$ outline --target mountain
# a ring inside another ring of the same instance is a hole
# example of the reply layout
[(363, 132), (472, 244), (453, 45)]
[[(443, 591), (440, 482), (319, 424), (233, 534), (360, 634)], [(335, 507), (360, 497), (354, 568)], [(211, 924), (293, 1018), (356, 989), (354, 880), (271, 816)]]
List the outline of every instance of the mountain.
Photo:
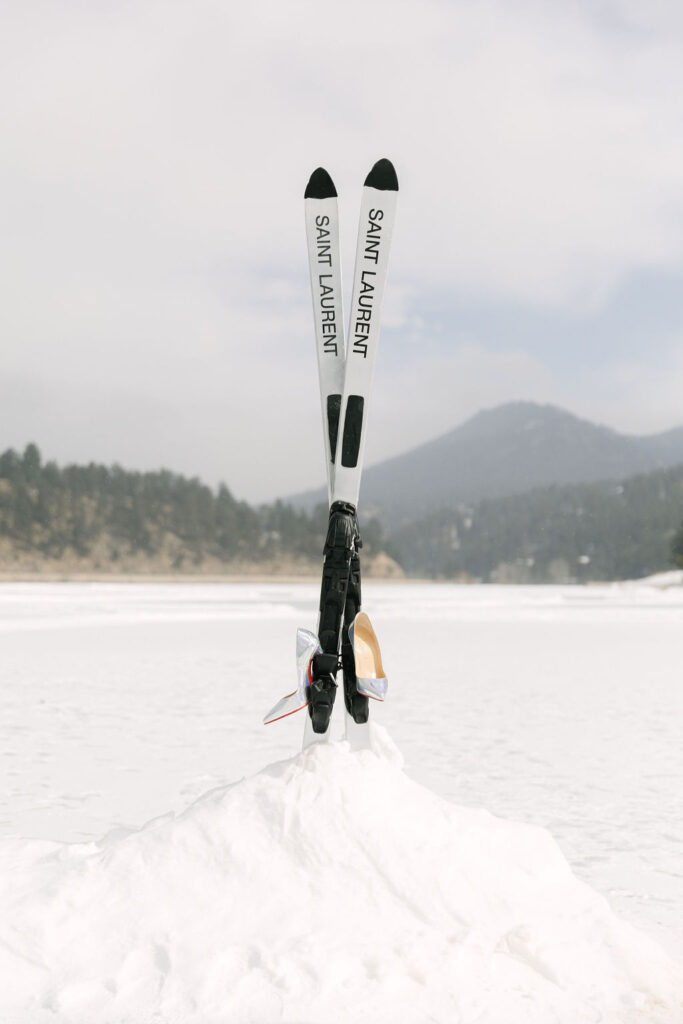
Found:
[[(625, 435), (606, 427), (593, 424), (555, 406), (517, 401), (478, 413), (459, 427), (408, 452), (366, 469), (361, 490), (362, 514), (376, 514), (388, 526), (460, 504), (524, 493), (538, 487), (619, 479), (683, 463), (683, 427), (652, 436)], [(310, 508), (327, 498), (323, 489), (291, 497), (290, 501), (298, 507)]]

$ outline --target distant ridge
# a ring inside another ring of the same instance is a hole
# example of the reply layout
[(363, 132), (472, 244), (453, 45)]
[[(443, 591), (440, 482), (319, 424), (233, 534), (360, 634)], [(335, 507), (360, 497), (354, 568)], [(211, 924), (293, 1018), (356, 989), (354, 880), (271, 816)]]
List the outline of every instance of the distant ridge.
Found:
[[(379, 516), (389, 526), (459, 504), (520, 494), (540, 487), (620, 479), (683, 463), (683, 427), (650, 436), (627, 435), (588, 421), (555, 406), (517, 401), (479, 412), (457, 428), (406, 453), (366, 469), (361, 490), (361, 512)], [(289, 497), (294, 505), (307, 509), (326, 499), (323, 489)]]

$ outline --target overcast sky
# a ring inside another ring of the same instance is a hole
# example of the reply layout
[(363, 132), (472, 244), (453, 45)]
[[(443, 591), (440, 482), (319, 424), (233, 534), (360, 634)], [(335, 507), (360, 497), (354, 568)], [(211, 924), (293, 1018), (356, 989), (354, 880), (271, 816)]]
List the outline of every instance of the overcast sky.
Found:
[(227, 483), (237, 496), (259, 501), (324, 483), (323, 453), (303, 221), (303, 188), (314, 166), (329, 169), (340, 193), (345, 280), (350, 282), (361, 182), (375, 159), (388, 155), (397, 167), (401, 189), (367, 447), (367, 461), (377, 461), (448, 430), (479, 409), (516, 398), (552, 402), (621, 430), (645, 433), (683, 424), (683, 7), (677, 2), (370, 0), (293, 2), (23, 0), (2, 5), (0, 40), (2, 264), (0, 268), (0, 449), (36, 441), (48, 458), (170, 468)]

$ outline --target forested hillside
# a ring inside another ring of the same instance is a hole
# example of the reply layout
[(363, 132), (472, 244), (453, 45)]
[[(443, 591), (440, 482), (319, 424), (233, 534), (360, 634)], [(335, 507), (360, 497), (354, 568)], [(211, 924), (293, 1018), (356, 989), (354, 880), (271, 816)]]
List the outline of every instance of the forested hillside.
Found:
[[(43, 463), (38, 448), (31, 443), (21, 455), (10, 449), (0, 456), (0, 568), (38, 569), (43, 566), (126, 571), (240, 571), (260, 567), (265, 571), (318, 571), (327, 521), (327, 510), (324, 505), (307, 514), (280, 502), (257, 509), (235, 499), (224, 485), (215, 491), (199, 481), (164, 470), (140, 473), (96, 464), (59, 467), (53, 462)], [(381, 551), (381, 536), (377, 522), (364, 523), (364, 550), (371, 556)]]
[[(45, 464), (33, 443), (21, 455), (9, 449), (0, 456), (0, 569), (6, 572), (113, 573), (209, 573), (318, 574), (328, 513), (323, 503), (310, 513), (280, 502), (257, 508), (236, 500), (224, 485), (215, 490), (198, 481), (164, 470), (143, 473), (95, 464), (85, 466)], [(670, 568), (674, 556), (683, 564), (683, 465), (632, 477), (621, 482), (604, 482), (537, 489), (518, 495), (458, 504), (394, 529), (385, 539), (378, 522), (360, 515), (365, 572), (449, 579), (511, 582), (583, 581), (634, 578)]]
[[(683, 517), (683, 465), (636, 476), (618, 483), (610, 482), (546, 488), (517, 495), (443, 510), (396, 530), (391, 536), (393, 550), (407, 573), (446, 578), (480, 579), (484, 581), (527, 582), (610, 580), (642, 577), (672, 567), (672, 542)], [(683, 537), (679, 552), (683, 565)]]

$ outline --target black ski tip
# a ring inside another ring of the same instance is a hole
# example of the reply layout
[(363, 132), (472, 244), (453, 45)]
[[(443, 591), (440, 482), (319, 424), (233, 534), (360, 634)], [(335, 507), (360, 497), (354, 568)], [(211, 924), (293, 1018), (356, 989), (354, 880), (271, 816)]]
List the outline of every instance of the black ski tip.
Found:
[(385, 190), (398, 191), (398, 181), (395, 169), (390, 160), (383, 158), (376, 162), (369, 173), (364, 183), (365, 187), (371, 187), (380, 190)]
[(305, 198), (324, 199), (336, 197), (337, 193), (332, 179), (328, 172), (323, 168), (319, 166), (312, 174), (307, 185), (305, 192)]

